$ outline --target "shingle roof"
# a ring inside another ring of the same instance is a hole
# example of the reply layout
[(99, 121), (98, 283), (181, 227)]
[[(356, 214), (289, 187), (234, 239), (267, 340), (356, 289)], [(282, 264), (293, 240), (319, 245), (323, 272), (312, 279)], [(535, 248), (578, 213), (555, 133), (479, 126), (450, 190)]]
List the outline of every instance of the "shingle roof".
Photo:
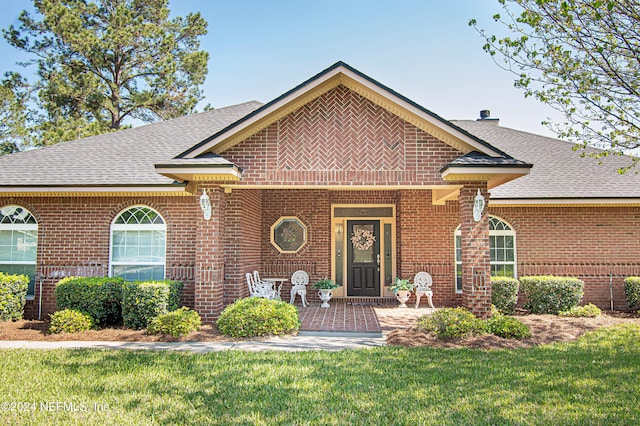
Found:
[(174, 183), (171, 179), (157, 173), (153, 164), (167, 162), (188, 148), (260, 107), (262, 103), (255, 101), (245, 103), (124, 130), (10, 155), (0, 156), (0, 186), (45, 185), (50, 186), (81, 185), (85, 186), (106, 185), (160, 185)]
[(572, 151), (573, 144), (560, 140), (478, 121), (455, 120), (455, 124), (483, 139), (492, 145), (523, 161), (534, 165), (528, 175), (514, 180), (491, 190), (491, 199), (510, 198), (633, 198), (640, 197), (640, 174), (636, 174), (633, 170), (623, 175), (618, 174), (617, 169), (629, 164), (630, 159), (626, 157), (612, 156), (605, 158), (602, 165), (598, 165), (597, 159), (587, 157), (581, 157), (579, 152)]
[(459, 157), (452, 161), (446, 166), (460, 166), (481, 167), (486, 166), (490, 167), (499, 166), (504, 166), (508, 167), (511, 166), (516, 167), (531, 166), (530, 164), (520, 160), (509, 157), (492, 157), (476, 151), (473, 151), (469, 153)]

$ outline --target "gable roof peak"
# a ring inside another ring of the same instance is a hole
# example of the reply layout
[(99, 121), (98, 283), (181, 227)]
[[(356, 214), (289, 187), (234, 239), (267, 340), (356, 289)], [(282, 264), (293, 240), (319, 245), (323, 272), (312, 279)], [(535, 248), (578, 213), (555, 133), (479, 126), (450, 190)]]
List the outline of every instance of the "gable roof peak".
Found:
[(492, 157), (511, 158), (508, 154), (405, 97), (342, 61), (338, 61), (329, 67), (242, 118), (178, 155), (178, 158), (194, 158), (208, 151), (220, 153), (234, 146), (290, 113), (336, 87), (342, 85), (366, 98), (458, 150), (467, 153), (475, 150)]

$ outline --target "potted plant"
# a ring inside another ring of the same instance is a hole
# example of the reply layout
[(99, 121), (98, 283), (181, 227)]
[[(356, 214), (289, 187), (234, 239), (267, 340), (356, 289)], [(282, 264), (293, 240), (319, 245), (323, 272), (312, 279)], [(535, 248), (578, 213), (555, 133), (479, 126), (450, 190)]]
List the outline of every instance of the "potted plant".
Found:
[(394, 282), (394, 283), (389, 289), (396, 297), (400, 303), (400, 308), (407, 308), (406, 304), (414, 287), (414, 285), (410, 283), (409, 279), (401, 279), (397, 277)]
[(321, 307), (326, 308), (330, 307), (328, 303), (332, 296), (333, 289), (338, 288), (340, 285), (337, 284), (332, 280), (325, 277), (314, 284), (312, 288), (319, 290), (318, 294), (320, 299), (324, 303), (322, 303)]

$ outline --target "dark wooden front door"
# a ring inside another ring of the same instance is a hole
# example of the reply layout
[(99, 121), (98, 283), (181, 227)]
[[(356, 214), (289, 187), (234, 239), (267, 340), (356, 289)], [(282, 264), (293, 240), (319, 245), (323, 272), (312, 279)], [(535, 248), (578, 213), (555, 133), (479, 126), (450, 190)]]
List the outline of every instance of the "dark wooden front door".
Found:
[(348, 238), (347, 243), (347, 296), (380, 296), (380, 222), (368, 220), (353, 220), (347, 222), (347, 234)]

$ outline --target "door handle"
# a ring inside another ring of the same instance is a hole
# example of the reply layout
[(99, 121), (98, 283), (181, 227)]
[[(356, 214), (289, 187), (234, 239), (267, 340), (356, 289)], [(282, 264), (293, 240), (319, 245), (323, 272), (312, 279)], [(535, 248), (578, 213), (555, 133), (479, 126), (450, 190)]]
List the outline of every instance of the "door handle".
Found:
[(377, 265), (380, 266), (380, 254), (377, 254)]

